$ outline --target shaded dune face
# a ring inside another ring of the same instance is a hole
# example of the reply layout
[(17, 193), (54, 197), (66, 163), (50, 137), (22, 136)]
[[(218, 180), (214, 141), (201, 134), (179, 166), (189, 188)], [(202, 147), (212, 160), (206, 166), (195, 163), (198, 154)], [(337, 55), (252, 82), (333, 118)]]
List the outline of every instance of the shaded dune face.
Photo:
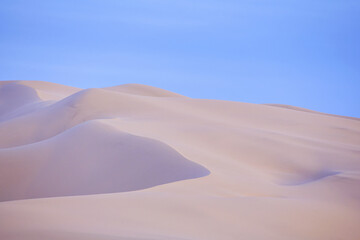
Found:
[(8, 114), (14, 110), (24, 106), (30, 103), (36, 102), (40, 100), (36, 92), (33, 88), (25, 86), (20, 84), (14, 83), (7, 83), (9, 84), (4, 84), (0, 85), (0, 119)]
[(210, 173), (207, 169), (185, 158), (169, 146), (158, 141), (121, 132), (109, 126), (98, 121), (91, 121), (72, 128), (54, 137), (44, 141), (20, 147), (4, 149), (0, 150), (0, 201), (34, 198), (51, 197), (120, 192), (139, 190), (167, 183), (206, 176)]

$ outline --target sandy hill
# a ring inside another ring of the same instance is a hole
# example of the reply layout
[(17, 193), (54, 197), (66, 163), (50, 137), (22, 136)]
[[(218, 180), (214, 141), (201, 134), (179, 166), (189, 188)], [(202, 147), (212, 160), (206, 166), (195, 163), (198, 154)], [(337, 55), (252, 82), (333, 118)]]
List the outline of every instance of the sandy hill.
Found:
[(360, 239), (360, 119), (327, 114), (287, 105), (266, 105), (214, 100), (193, 99), (158, 88), (137, 84), (129, 84), (99, 89), (80, 89), (42, 81), (1, 81), (0, 89), (0, 239), (113, 240), (117, 239), (144, 240), (156, 239), (195, 240), (241, 239), (328, 240), (334, 239), (355, 240)]

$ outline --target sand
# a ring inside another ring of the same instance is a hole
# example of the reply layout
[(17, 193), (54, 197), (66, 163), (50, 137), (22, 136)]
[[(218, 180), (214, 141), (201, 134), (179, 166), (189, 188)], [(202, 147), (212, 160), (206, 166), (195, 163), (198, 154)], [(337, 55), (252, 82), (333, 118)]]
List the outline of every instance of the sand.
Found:
[(197, 240), (249, 239), (254, 240), (282, 239), (287, 240), (360, 240), (360, 119), (327, 114), (287, 105), (271, 104), (255, 104), (217, 100), (195, 99), (153, 87), (137, 84), (129, 84), (99, 89), (81, 89), (42, 81), (1, 81), (0, 86), (0, 239), (63, 240), (77, 239), (82, 240), (152, 240), (156, 239)]

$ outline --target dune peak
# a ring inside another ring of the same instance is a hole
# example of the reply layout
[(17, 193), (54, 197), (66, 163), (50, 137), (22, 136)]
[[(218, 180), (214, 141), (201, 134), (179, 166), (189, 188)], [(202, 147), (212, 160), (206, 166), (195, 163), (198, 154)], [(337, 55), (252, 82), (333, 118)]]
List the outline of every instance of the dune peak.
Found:
[(185, 97), (181, 95), (170, 91), (155, 87), (141, 84), (134, 83), (130, 83), (128, 84), (124, 84), (111, 87), (107, 87), (103, 89), (113, 91), (120, 92), (137, 95), (153, 97)]

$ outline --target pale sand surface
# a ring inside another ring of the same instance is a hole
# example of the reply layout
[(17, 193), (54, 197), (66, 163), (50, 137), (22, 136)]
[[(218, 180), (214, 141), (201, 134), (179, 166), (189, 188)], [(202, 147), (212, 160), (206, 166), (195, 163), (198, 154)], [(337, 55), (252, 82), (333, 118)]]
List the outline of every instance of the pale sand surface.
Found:
[(186, 240), (194, 239), (213, 240), (231, 239), (258, 240), (276, 239), (291, 240), (360, 240), (360, 119), (331, 115), (286, 105), (266, 105), (214, 100), (194, 99), (164, 90), (139, 84), (127, 84), (108, 88), (84, 90), (47, 82), (33, 81), (1, 81), (0, 89), (0, 239), (13, 240), (66, 240), (70, 239), (91, 240), (146, 240), (163, 239)]

